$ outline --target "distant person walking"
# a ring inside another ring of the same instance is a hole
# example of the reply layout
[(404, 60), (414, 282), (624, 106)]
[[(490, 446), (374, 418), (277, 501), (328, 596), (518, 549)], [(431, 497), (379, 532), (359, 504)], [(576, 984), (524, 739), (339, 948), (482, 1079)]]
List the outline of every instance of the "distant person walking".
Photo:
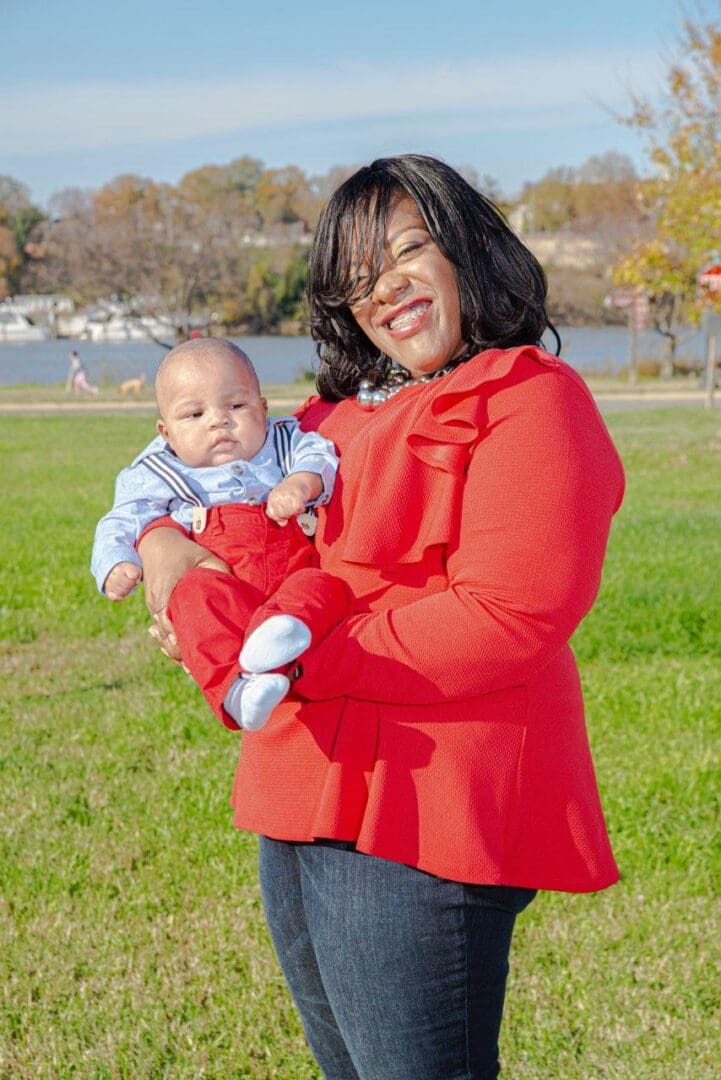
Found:
[(73, 391), (77, 397), (84, 394), (95, 396), (99, 393), (98, 388), (90, 383), (85, 367), (76, 351), (72, 350), (69, 354), (70, 365), (66, 380), (66, 392)]

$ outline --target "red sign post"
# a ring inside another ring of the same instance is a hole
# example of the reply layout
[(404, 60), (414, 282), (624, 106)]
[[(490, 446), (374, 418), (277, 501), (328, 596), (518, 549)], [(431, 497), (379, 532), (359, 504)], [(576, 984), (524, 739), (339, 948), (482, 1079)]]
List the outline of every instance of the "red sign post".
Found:
[(717, 264), (713, 264), (704, 268), (699, 274), (697, 280), (701, 290), (713, 294), (721, 292), (721, 265)]

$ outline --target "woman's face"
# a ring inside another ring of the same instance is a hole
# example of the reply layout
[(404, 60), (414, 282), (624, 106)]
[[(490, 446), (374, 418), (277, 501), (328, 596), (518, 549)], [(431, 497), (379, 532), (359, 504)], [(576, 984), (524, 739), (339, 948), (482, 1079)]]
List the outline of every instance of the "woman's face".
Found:
[[(387, 217), (383, 261), (378, 279), (369, 296), (350, 305), (351, 313), (362, 330), (377, 348), (417, 378), (437, 371), (463, 352), (465, 347), (461, 334), (460, 300), (454, 268), (435, 244), (414, 201), (408, 196), (400, 196), (390, 205)], [(361, 275), (367, 271), (361, 266)]]

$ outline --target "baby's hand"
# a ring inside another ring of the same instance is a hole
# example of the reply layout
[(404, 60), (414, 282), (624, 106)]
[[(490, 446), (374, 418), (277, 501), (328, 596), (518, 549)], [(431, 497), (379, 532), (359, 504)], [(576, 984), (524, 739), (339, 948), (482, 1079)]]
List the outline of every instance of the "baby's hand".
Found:
[(120, 562), (112, 568), (104, 582), (104, 591), (108, 598), (114, 601), (122, 601), (142, 579), (142, 569), (132, 562)]
[(307, 472), (299, 472), (288, 476), (269, 492), (267, 501), (266, 514), (280, 525), (286, 525), (290, 518), (304, 512), (307, 503), (318, 497), (322, 490), (322, 481), (319, 475)]

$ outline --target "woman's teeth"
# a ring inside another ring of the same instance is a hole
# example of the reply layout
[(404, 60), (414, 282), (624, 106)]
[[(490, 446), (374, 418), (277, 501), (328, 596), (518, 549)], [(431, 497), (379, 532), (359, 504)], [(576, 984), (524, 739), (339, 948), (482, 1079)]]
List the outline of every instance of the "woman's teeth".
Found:
[(390, 321), (388, 324), (389, 329), (393, 330), (398, 329), (402, 329), (410, 325), (415, 321), (427, 310), (430, 305), (430, 301), (423, 301), (405, 309)]

